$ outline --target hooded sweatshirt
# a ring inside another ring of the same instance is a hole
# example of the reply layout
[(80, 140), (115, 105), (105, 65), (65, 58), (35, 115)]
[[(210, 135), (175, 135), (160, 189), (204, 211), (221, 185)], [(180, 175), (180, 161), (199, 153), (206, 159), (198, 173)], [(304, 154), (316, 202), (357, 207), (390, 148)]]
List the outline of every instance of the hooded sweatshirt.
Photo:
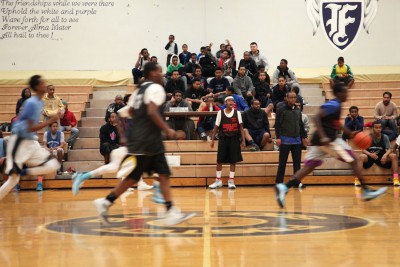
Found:
[(281, 69), (280, 65), (279, 67), (278, 65), (277, 68), (274, 72), (273, 77), (273, 83), (274, 87), (277, 83), (278, 85), (278, 77), (280, 76), (284, 76), (287, 84), (290, 85), (294, 84), (292, 83), (297, 83), (297, 77), (296, 77), (294, 72), (288, 68), (286, 68), (286, 70)]
[(43, 98), (44, 107), (43, 108), (43, 112), (45, 116), (50, 117), (56, 115), (57, 115), (58, 112), (63, 111), (64, 111), (64, 106), (61, 100), (58, 96), (56, 96), (55, 94), (53, 98), (49, 98), (47, 92)]
[[(173, 54), (170, 59), (170, 63), (167, 68), (167, 73), (168, 75), (172, 75), (172, 72), (176, 70), (179, 71), (180, 71), (180, 69), (184, 67), (181, 63), (180, 64), (179, 57), (175, 54)], [(177, 57), (178, 58), (178, 62), (177, 65), (173, 65), (172, 61), (174, 57)]]

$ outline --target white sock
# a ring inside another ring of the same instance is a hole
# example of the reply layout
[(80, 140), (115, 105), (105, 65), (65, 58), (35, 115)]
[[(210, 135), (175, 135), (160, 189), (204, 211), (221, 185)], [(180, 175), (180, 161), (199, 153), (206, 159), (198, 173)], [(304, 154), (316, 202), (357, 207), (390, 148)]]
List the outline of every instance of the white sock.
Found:
[(230, 171), (229, 178), (230, 179), (234, 179), (235, 173), (235, 172)]
[(221, 179), (222, 173), (222, 171), (216, 171), (216, 177), (217, 179)]

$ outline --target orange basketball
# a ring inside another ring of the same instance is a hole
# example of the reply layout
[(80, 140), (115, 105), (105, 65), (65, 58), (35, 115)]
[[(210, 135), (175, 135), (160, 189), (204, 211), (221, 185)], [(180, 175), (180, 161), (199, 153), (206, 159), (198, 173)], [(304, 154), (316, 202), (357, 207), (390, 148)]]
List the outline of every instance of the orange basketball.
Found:
[(370, 135), (363, 132), (360, 132), (354, 136), (354, 144), (360, 149), (364, 150), (370, 147), (372, 143), (372, 138)]

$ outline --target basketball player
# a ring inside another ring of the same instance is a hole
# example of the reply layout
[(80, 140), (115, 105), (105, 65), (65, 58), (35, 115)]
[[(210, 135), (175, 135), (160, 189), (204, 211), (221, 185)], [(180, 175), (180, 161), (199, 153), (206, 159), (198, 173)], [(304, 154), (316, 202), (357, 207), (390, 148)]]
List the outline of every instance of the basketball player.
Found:
[(357, 133), (352, 131), (340, 124), (340, 118), (342, 102), (347, 100), (348, 87), (343, 84), (337, 84), (334, 88), (334, 94), (336, 98), (323, 104), (315, 117), (316, 130), (313, 135), (311, 142), (312, 145), (305, 156), (304, 167), (295, 173), (288, 183), (280, 183), (275, 186), (277, 202), (282, 209), (285, 204), (285, 198), (288, 191), (292, 186), (299, 183), (302, 179), (316, 168), (321, 165), (326, 154), (332, 155), (340, 160), (351, 164), (355, 176), (359, 179), (363, 190), (362, 194), (362, 198), (366, 201), (373, 199), (385, 193), (388, 187), (385, 187), (375, 190), (370, 189), (364, 184), (362, 174), (357, 162), (357, 158), (349, 145), (341, 138), (336, 138), (336, 132), (341, 129), (351, 138)]
[(196, 213), (182, 214), (173, 205), (170, 190), (169, 179), (170, 171), (164, 153), (164, 148), (162, 140), (161, 130), (166, 134), (168, 138), (175, 138), (176, 134), (165, 122), (159, 112), (160, 106), (165, 102), (166, 96), (165, 91), (161, 84), (163, 84), (162, 69), (157, 63), (152, 62), (148, 62), (143, 69), (144, 82), (140, 84), (138, 89), (132, 95), (128, 103), (130, 107), (129, 112), (132, 118), (131, 124), (129, 126), (127, 135), (127, 146), (130, 156), (126, 158), (123, 164), (129, 165), (129, 160), (134, 167), (133, 171), (122, 180), (117, 187), (104, 198), (95, 199), (94, 204), (101, 219), (104, 224), (108, 224), (107, 212), (110, 207), (118, 197), (139, 180), (143, 172), (152, 173), (158, 173), (160, 184), (162, 194), (165, 200), (165, 204), (167, 211), (166, 216), (163, 222), (166, 225), (174, 225), (193, 217)]
[(236, 163), (242, 161), (241, 148), (245, 146), (245, 140), (242, 120), (241, 113), (234, 109), (235, 102), (232, 96), (225, 97), (226, 109), (218, 111), (218, 113), (212, 135), (211, 147), (214, 147), (215, 136), (218, 130), (219, 141), (218, 146), (216, 172), (216, 181), (208, 187), (211, 189), (222, 187), (222, 182), (221, 178), (222, 170), (222, 163), (230, 163), (230, 171), (228, 183), (228, 189), (235, 189), (234, 179)]
[[(12, 190), (19, 181), (21, 176), (28, 175), (42, 175), (51, 173), (55, 173), (60, 166), (57, 159), (51, 157), (50, 153), (38, 144), (37, 131), (58, 121), (61, 114), (50, 117), (47, 121), (39, 122), (43, 105), (42, 98), (47, 90), (46, 82), (38, 75), (33, 75), (29, 81), (30, 89), (37, 94), (25, 101), (23, 110), (16, 122), (14, 122), (12, 129), (12, 134), (8, 142), (5, 173), (9, 176), (8, 180), (0, 187), (0, 200), (4, 198), (7, 193)], [(23, 165), (29, 166), (24, 170)]]

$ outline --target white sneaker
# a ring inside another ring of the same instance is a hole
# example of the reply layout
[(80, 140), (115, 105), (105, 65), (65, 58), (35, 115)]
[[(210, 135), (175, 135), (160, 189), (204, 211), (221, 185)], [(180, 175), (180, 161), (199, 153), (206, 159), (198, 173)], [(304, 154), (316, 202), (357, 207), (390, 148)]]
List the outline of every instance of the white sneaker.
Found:
[(100, 198), (95, 200), (94, 199), (93, 203), (96, 208), (98, 214), (103, 224), (108, 225), (110, 224), (107, 217), (109, 208), (112, 204), (111, 202), (104, 198)]
[(153, 186), (149, 185), (143, 181), (140, 181), (138, 184), (137, 190), (138, 189), (140, 191), (148, 190), (153, 189)]
[(213, 184), (209, 185), (209, 188), (212, 189), (219, 188), (223, 186), (222, 181), (221, 179), (216, 179), (216, 180)]
[(195, 213), (189, 213), (185, 214), (180, 212), (178, 209), (173, 206), (167, 213), (166, 216), (165, 220), (165, 224), (170, 226), (171, 225), (175, 225), (187, 220), (195, 216), (197, 214)]
[(228, 182), (228, 188), (231, 189), (236, 189), (236, 187), (234, 183), (234, 179), (229, 179)]

